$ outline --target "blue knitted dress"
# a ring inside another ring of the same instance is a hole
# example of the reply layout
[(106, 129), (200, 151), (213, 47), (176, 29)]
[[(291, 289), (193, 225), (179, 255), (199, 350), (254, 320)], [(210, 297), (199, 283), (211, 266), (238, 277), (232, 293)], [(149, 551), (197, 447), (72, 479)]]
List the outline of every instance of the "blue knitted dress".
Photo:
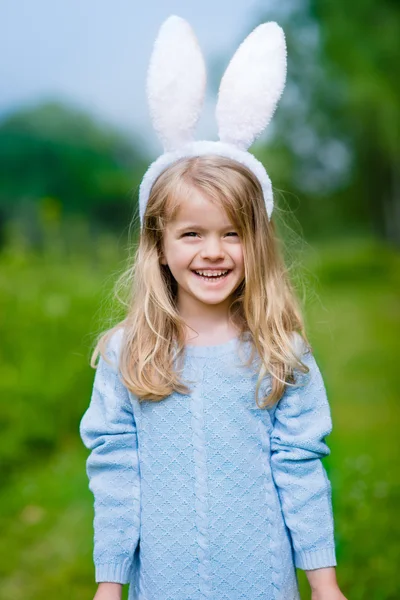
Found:
[[(90, 405), (82, 419), (80, 429), (83, 442), (91, 451), (87, 461), (87, 471), (95, 502), (94, 533), (94, 558), (97, 581), (130, 583), (128, 600), (299, 600), (295, 568), (312, 569), (336, 565), (330, 484), (320, 458), (330, 453), (324, 439), (331, 431), (330, 411), (321, 374), (312, 353), (304, 353), (302, 359), (311, 370), (308, 374), (298, 373), (296, 387), (287, 388), (278, 405), (270, 409), (259, 409), (255, 402), (256, 368), (244, 366), (241, 357), (250, 352), (250, 339), (240, 344), (237, 338), (216, 346), (186, 346), (183, 376), (192, 391), (187, 395), (174, 393), (161, 402), (139, 402), (122, 383), (116, 366), (122, 334), (119, 330), (110, 341), (107, 354), (113, 365), (101, 359), (96, 372)], [(270, 385), (270, 378), (265, 377), (263, 391)]]

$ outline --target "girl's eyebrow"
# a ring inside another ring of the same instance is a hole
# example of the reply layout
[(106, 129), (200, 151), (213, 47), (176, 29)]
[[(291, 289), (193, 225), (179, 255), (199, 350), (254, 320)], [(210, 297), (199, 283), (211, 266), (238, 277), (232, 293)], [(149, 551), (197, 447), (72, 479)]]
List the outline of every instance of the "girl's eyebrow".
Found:
[(181, 233), (186, 230), (191, 229), (199, 230), (200, 231), (204, 231), (204, 227), (203, 229), (201, 226), (194, 224), (189, 223), (181, 226), (177, 229), (177, 233)]
[[(179, 227), (175, 232), (180, 233), (186, 230), (192, 229), (200, 231), (205, 231), (206, 229), (201, 226), (191, 223), (187, 224)], [(227, 225), (221, 228), (221, 230), (234, 229), (236, 228), (231, 224), (227, 224)]]

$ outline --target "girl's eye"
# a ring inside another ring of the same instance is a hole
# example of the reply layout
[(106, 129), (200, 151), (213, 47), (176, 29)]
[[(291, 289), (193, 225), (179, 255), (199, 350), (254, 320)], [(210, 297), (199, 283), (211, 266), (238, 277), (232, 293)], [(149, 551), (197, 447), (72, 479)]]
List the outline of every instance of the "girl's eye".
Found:
[[(192, 237), (192, 236), (196, 236), (198, 234), (195, 232), (187, 232), (183, 234), (183, 237), (187, 236)], [(231, 231), (233, 232), (229, 232), (225, 235), (232, 236), (238, 236), (237, 232)]]

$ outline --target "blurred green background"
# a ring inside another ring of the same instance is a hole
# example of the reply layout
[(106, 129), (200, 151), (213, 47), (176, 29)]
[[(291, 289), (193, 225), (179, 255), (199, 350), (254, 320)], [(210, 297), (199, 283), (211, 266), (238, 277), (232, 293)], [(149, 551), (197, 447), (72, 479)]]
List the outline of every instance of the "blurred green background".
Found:
[[(326, 382), (335, 429), (328, 440), (332, 453), (325, 461), (333, 486), (339, 582), (349, 600), (397, 600), (400, 596), (400, 551), (399, 422), (397, 368), (399, 328), (400, 216), (398, 44), (399, 8), (394, 1), (327, 2), (291, 2), (266, 10), (261, 2), (255, 18), (242, 33), (238, 42), (258, 23), (275, 18), (286, 30), (289, 60), (288, 83), (267, 139), (263, 137), (253, 149), (267, 167), (275, 188), (276, 218), (294, 281), (304, 305), (309, 335)], [(60, 101), (11, 110), (0, 122), (0, 389), (1, 393), (0, 480), (0, 599), (37, 600), (50, 596), (62, 600), (91, 598), (94, 591), (92, 557), (92, 500), (85, 473), (86, 452), (78, 435), (78, 423), (88, 404), (94, 375), (88, 364), (95, 335), (121, 317), (121, 308), (112, 300), (114, 282), (125, 267), (137, 231), (128, 224), (137, 211), (137, 187), (154, 153), (135, 138), (97, 120), (94, 116)], [(233, 49), (213, 62), (212, 79), (215, 89)], [(299, 572), (303, 599), (311, 597), (303, 572)]]

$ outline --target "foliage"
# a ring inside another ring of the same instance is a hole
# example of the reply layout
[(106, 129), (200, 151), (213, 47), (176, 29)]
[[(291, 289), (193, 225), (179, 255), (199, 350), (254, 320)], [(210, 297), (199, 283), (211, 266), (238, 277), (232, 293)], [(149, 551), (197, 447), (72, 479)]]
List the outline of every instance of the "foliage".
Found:
[(288, 0), (288, 2), (261, 3), (257, 21), (277, 20), (285, 30), (288, 47), (288, 82), (277, 112), (271, 125), (272, 139), (267, 145), (262, 139), (256, 151), (267, 167), (276, 187), (290, 192), (289, 201), (292, 207), (300, 204), (299, 214), (305, 217), (305, 228), (310, 233), (332, 234), (336, 229), (358, 232), (371, 230), (395, 243), (400, 244), (399, 195), (400, 179), (398, 134), (400, 123), (400, 102), (398, 80), (399, 51), (398, 36), (400, 11), (397, 3), (385, 0), (377, 4), (369, 0), (349, 4), (343, 0), (324, 2), (317, 0)]
[(7, 117), (0, 125), (0, 209), (8, 215), (19, 216), (23, 221), (26, 211), (32, 212), (31, 205), (42, 202), (49, 198), (56, 204), (60, 212), (67, 215), (72, 213), (85, 215), (95, 222), (120, 228), (127, 222), (132, 211), (132, 191), (136, 192), (148, 161), (142, 148), (136, 147), (127, 137), (77, 110), (53, 103), (19, 111)]
[(30, 465), (31, 461), (40, 461), (57, 450), (65, 436), (76, 436), (77, 415), (83, 410), (86, 399), (82, 395), (82, 387), (87, 387), (93, 373), (88, 366), (91, 346), (100, 328), (101, 313), (93, 314), (94, 308), (103, 302), (107, 321), (117, 315), (111, 307), (110, 281), (98, 285), (108, 268), (110, 278), (116, 266), (123, 267), (119, 262), (121, 249), (113, 236), (103, 234), (93, 239), (83, 227), (78, 238), (76, 226), (71, 240), (60, 242), (60, 237), (50, 238), (46, 253), (32, 253), (24, 247), (23, 240), (17, 238), (0, 257), (0, 332), (1, 338), (0, 397), (12, 399), (4, 404), (1, 417), (2, 433), (0, 441), (0, 488), (12, 472)]

